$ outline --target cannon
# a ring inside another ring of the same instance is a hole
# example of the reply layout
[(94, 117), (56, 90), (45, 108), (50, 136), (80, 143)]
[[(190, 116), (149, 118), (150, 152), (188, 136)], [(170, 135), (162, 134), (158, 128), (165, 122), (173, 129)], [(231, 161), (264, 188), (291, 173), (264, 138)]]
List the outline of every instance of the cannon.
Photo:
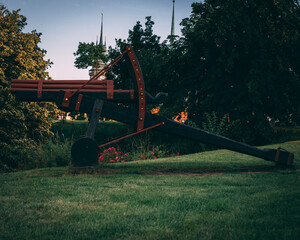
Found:
[[(85, 136), (75, 141), (71, 149), (72, 165), (77, 167), (86, 166), (91, 166), (97, 163), (97, 159), (99, 152), (99, 148), (103, 147), (121, 140), (152, 129), (162, 132), (175, 135), (213, 145), (237, 152), (253, 156), (269, 161), (288, 166), (293, 165), (294, 154), (281, 148), (273, 149), (259, 149), (253, 146), (240, 142), (196, 128), (182, 124), (161, 116), (151, 114), (146, 112), (146, 103), (161, 103), (166, 102), (168, 97), (167, 93), (158, 93), (155, 97), (145, 91), (145, 87), (142, 72), (137, 58), (131, 46), (127, 45), (123, 53), (111, 62), (89, 80), (26, 80), (18, 79), (12, 80), (11, 91), (19, 101), (47, 101), (56, 102), (59, 109), (69, 112), (75, 111), (89, 114), (89, 124)], [(129, 134), (110, 140), (99, 145), (94, 139), (94, 135), (100, 117), (111, 119), (131, 125), (135, 127), (135, 131)], [(114, 80), (96, 80), (121, 60), (126, 60), (131, 66), (135, 82), (133, 89), (114, 89)], [(134, 108), (128, 106), (135, 104)]]

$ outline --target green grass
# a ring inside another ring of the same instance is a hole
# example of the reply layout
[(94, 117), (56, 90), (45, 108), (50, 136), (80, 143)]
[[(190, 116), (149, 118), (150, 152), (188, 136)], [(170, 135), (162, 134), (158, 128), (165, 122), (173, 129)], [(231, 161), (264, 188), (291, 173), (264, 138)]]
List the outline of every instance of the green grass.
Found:
[[(291, 169), (277, 168), (273, 163), (224, 150), (215, 151), (164, 159), (124, 163), (125, 164), (109, 164), (97, 169), (95, 174), (86, 174), (74, 175), (66, 168), (43, 169), (11, 173), (0, 173), (0, 239), (300, 239), (300, 186), (299, 181), (300, 141), (281, 144), (284, 148), (295, 153), (295, 166)], [(223, 174), (208, 175), (215, 172), (223, 172)], [(208, 173), (198, 176), (193, 173)], [(264, 173), (257, 173), (257, 171), (271, 171)], [(253, 173), (244, 173), (246, 170)]]

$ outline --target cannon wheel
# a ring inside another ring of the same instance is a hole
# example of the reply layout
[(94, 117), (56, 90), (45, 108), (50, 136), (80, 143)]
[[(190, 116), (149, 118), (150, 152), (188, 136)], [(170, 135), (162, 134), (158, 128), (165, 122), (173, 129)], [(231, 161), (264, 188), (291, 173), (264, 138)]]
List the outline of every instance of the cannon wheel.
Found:
[(85, 137), (78, 139), (72, 146), (71, 151), (72, 161), (72, 165), (76, 167), (87, 166), (91, 166), (96, 164), (97, 162), (98, 155), (99, 149), (98, 145), (94, 139), (86, 137)]

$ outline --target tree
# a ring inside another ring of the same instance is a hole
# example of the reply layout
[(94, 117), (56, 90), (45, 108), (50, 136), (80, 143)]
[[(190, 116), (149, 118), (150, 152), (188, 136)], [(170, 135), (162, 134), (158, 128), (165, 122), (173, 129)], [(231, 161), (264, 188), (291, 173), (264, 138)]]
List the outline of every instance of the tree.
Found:
[(23, 30), (26, 24), (26, 18), (18, 13), (20, 10), (10, 12), (2, 5), (0, 5), (0, 97), (0, 168), (5, 165), (8, 167), (17, 167), (17, 158), (12, 157), (12, 152), (17, 148), (21, 148), (27, 139), (31, 139), (30, 144), (33, 141), (42, 141), (48, 138), (51, 134), (50, 129), (52, 121), (52, 117), (56, 110), (53, 104), (21, 103), (16, 102), (9, 90), (11, 80), (19, 78), (28, 79), (44, 79), (49, 77), (46, 71), (51, 62), (43, 59), (45, 55), (46, 51), (39, 47), (40, 39), (41, 34), (34, 31), (30, 33), (24, 33)]
[(185, 82), (189, 82), (188, 91), (185, 97), (189, 106), (189, 114), (194, 117), (194, 121), (201, 122), (200, 112), (217, 112), (221, 117), (228, 113), (231, 119), (240, 121), (240, 136), (244, 141), (253, 142), (263, 138), (270, 121), (274, 123), (279, 122), (285, 124), (295, 123), (299, 124), (299, 111), (300, 101), (299, 94), (300, 90), (299, 75), (300, 63), (299, 59), (300, 39), (299, 1), (289, 0), (274, 0), (258, 1), (250, 0), (229, 1), (207, 0), (202, 3), (196, 3), (192, 5), (193, 11), (190, 17), (183, 20), (183, 40), (186, 51), (184, 62), (186, 73), (183, 77)]
[(87, 43), (79, 42), (78, 48), (76, 52), (75, 51), (74, 56), (77, 56), (75, 60), (75, 67), (82, 69), (88, 68), (90, 66), (96, 69), (100, 68), (99, 67), (99, 62), (101, 61), (106, 62), (107, 60), (105, 55), (105, 51), (103, 46), (99, 44), (99, 45), (96, 44), (92, 42), (93, 43)]
[[(116, 40), (116, 46), (113, 50), (110, 46), (108, 53), (108, 58), (112, 60), (113, 59), (120, 55), (123, 50), (125, 44), (131, 45), (138, 59), (142, 69), (143, 73), (144, 80), (147, 87), (147, 91), (152, 92), (157, 91), (160, 83), (158, 76), (160, 76), (159, 59), (161, 56), (162, 46), (160, 43), (160, 37), (154, 34), (153, 33), (153, 27), (154, 23), (149, 15), (149, 17), (146, 17), (145, 28), (143, 28), (142, 24), (138, 21), (131, 31), (130, 29), (129, 31), (127, 40), (122, 40), (120, 39)], [(120, 64), (112, 69), (112, 74), (118, 87), (124, 88), (128, 88), (131, 83), (130, 79), (132, 78), (128, 73), (128, 65), (124, 64)]]
[[(139, 61), (143, 74), (146, 90), (148, 92), (155, 96), (159, 92), (169, 92), (175, 90), (172, 85), (172, 81), (177, 81), (178, 74), (174, 74), (174, 70), (176, 67), (181, 68), (175, 58), (179, 56), (178, 51), (174, 51), (175, 47), (171, 48), (167, 41), (160, 42), (160, 37), (153, 33), (154, 22), (149, 15), (147, 18), (146, 16), (144, 27), (139, 20), (134, 26), (132, 30), (129, 30), (127, 40), (122, 40), (120, 39), (116, 40), (116, 48), (109, 48), (108, 55), (109, 59), (113, 59), (120, 55), (125, 44), (131, 45)], [(120, 63), (111, 70), (111, 77), (115, 80), (115, 84), (120, 88), (126, 89), (134, 87), (134, 78), (130, 73), (131, 65)], [(164, 104), (159, 113), (169, 117), (174, 116), (174, 112), (178, 112), (184, 110), (183, 106), (173, 105), (172, 103), (178, 99), (176, 94), (170, 94), (169, 97), (168, 103)], [(148, 108), (152, 108), (155, 106), (148, 106)]]

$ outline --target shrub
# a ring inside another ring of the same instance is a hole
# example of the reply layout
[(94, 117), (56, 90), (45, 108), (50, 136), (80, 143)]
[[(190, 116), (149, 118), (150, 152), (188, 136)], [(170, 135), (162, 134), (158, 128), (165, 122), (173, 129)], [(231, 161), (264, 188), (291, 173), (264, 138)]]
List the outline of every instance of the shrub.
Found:
[(38, 158), (40, 159), (41, 167), (53, 167), (66, 166), (70, 164), (71, 158), (71, 148), (73, 141), (73, 139), (68, 139), (63, 136), (64, 135), (60, 136), (57, 134), (49, 140), (46, 144), (40, 144), (38, 147), (38, 151), (39, 155)]
[(71, 156), (71, 148), (73, 140), (64, 138), (63, 136), (58, 136), (57, 134), (51, 138), (45, 143), (37, 143), (30, 139), (15, 140), (10, 143), (12, 144), (1, 143), (0, 152), (1, 156), (5, 155), (5, 158), (0, 158), (0, 171), (6, 171), (4, 172), (13, 171), (16, 169), (29, 169), (62, 166), (66, 166), (70, 164)]
[(32, 140), (28, 139), (24, 138), (26, 139), (18, 140), (15, 139), (10, 142), (10, 144), (3, 142), (0, 143), (0, 157), (1, 155), (0, 164), (0, 171), (9, 172), (19, 168), (24, 168), (25, 164), (31, 157), (32, 153), (35, 153), (36, 145), (36, 143)]

